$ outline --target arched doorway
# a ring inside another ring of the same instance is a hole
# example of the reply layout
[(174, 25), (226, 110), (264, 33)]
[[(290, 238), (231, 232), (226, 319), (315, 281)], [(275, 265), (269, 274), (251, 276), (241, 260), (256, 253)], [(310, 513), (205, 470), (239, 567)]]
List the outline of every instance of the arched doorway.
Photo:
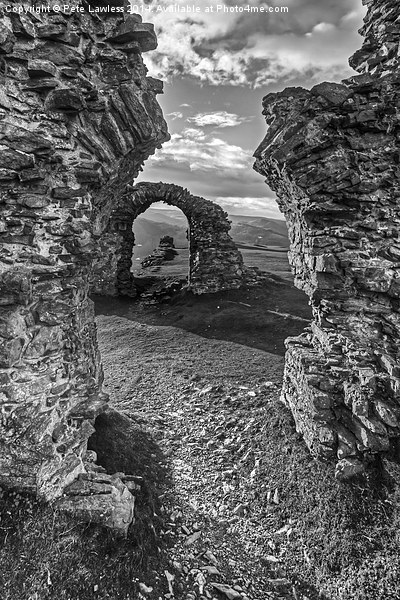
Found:
[(136, 218), (143, 213), (154, 203), (162, 202), (180, 209), (187, 218), (189, 235), (189, 263), (188, 286), (192, 292), (199, 294), (239, 288), (243, 280), (243, 258), (229, 234), (230, 224), (227, 214), (216, 204), (204, 198), (192, 195), (188, 190), (173, 184), (143, 182), (131, 189), (112, 215), (109, 229), (103, 237), (101, 251), (94, 267), (92, 292), (103, 295), (122, 295), (136, 297), (136, 291), (132, 274), (132, 252), (135, 242), (133, 231), (133, 224)]
[(134, 243), (131, 269), (136, 286), (146, 296), (168, 294), (187, 286), (189, 269), (189, 234), (187, 218), (180, 209), (160, 202), (155, 202), (147, 210), (136, 218), (133, 224)]

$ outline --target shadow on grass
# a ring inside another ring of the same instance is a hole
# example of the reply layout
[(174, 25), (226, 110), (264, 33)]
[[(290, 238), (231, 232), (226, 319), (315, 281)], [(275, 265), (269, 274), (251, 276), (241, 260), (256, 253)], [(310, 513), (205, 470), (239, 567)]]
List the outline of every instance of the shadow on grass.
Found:
[(141, 477), (141, 490), (136, 493), (135, 523), (131, 533), (140, 544), (144, 561), (147, 553), (153, 556), (157, 546), (157, 531), (162, 524), (158, 515), (160, 508), (158, 498), (162, 488), (171, 484), (171, 482), (164, 455), (150, 435), (146, 432), (132, 419), (123, 414), (113, 410), (109, 410), (98, 417), (95, 422), (95, 433), (89, 438), (88, 449), (93, 450), (97, 453), (97, 463), (105, 468), (108, 474), (120, 472)]
[(137, 582), (142, 581), (153, 587), (157, 596), (162, 596), (167, 591), (166, 584), (154, 574), (163, 573), (166, 548), (159, 535), (163, 522), (159, 511), (158, 494), (159, 486), (168, 483), (168, 475), (163, 456), (157, 444), (130, 419), (111, 410), (96, 420), (96, 432), (90, 440), (90, 448), (98, 452), (99, 462), (111, 473), (119, 471), (143, 477), (143, 484), (136, 497), (136, 521), (129, 531), (127, 539), (122, 539), (109, 530), (95, 525), (80, 522), (57, 511), (47, 504), (40, 503), (34, 496), (4, 491), (0, 507), (0, 600), (73, 600), (112, 599), (137, 600), (139, 591)]
[(114, 315), (144, 324), (176, 327), (208, 339), (224, 340), (282, 356), (285, 352), (284, 341), (287, 337), (299, 335), (311, 320), (311, 312), (306, 295), (281, 278), (271, 275), (270, 280), (262, 285), (245, 289), (227, 291), (197, 296), (189, 292), (183, 292), (174, 296), (169, 302), (151, 305), (136, 302), (125, 297), (113, 298), (94, 296), (96, 315)]

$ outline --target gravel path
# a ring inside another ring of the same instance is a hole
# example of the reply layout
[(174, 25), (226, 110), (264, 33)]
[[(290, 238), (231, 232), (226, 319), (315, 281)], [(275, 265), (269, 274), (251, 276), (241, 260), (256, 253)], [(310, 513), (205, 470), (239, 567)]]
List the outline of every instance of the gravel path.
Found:
[[(217, 598), (232, 600), (261, 600), (278, 597), (277, 590), (286, 597), (300, 598), (292, 582), (287, 579), (282, 564), (286, 540), (291, 531), (290, 522), (279, 524), (271, 516), (280, 502), (279, 490), (259, 479), (265, 424), (271, 417), (271, 403), (277, 404), (283, 365), (282, 357), (234, 343), (207, 339), (173, 327), (147, 325), (115, 316), (99, 316), (97, 320), (100, 346), (105, 367), (105, 383), (114, 407), (129, 416), (149, 432), (168, 461), (170, 476), (168, 488), (162, 491), (162, 510), (166, 526), (162, 535), (169, 548), (169, 570), (158, 574), (170, 587), (165, 596), (189, 600)], [(253, 504), (256, 495), (269, 499), (266, 506), (256, 508)], [(151, 586), (142, 581), (143, 596), (152, 598)], [(261, 375), (268, 371), (268, 381)]]
[[(155, 557), (134, 583), (141, 600), (262, 600), (282, 598), (296, 600), (399, 600), (398, 585), (400, 574), (399, 544), (400, 502), (399, 473), (389, 476), (379, 469), (366, 480), (344, 485), (335, 480), (333, 465), (314, 461), (294, 428), (292, 416), (279, 400), (283, 366), (282, 338), (303, 329), (307, 311), (288, 287), (274, 286), (219, 298), (202, 298), (165, 306), (142, 308), (130, 303), (101, 304), (97, 320), (106, 384), (113, 407), (127, 416), (105, 419), (97, 439), (112, 438), (111, 447), (103, 449), (103, 457), (112, 457), (108, 465), (100, 461), (110, 472), (121, 471), (142, 476), (144, 482), (152, 482), (154, 493), (138, 497), (138, 507), (146, 507), (154, 496)], [(251, 318), (246, 315), (247, 305), (252, 305)], [(135, 536), (140, 531), (138, 518)], [(142, 523), (152, 519), (146, 514)], [(143, 541), (149, 538), (143, 529)]]

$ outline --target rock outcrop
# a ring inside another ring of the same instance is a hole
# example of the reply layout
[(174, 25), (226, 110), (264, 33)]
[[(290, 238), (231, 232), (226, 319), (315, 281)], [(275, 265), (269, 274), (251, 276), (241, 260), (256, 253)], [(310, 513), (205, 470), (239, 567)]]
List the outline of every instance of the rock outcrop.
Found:
[(163, 265), (162, 264), (167, 261), (172, 261), (178, 253), (175, 249), (173, 237), (169, 236), (163, 236), (160, 240), (159, 245), (150, 255), (142, 259), (141, 265), (144, 268)]
[(162, 202), (181, 209), (187, 218), (189, 227), (189, 274), (188, 279), (189, 289), (196, 294), (201, 294), (239, 288), (243, 283), (244, 269), (242, 256), (229, 234), (230, 224), (227, 214), (216, 204), (208, 200), (191, 194), (188, 190), (174, 184), (142, 182), (127, 192), (126, 196), (115, 204), (108, 229), (100, 241), (101, 251), (94, 267), (92, 292), (102, 295), (124, 295), (133, 297), (137, 295), (131, 270), (132, 264), (132, 253), (134, 245), (133, 223), (137, 216), (143, 213), (155, 202)]
[(107, 13), (97, 11), (103, 2), (70, 0), (67, 8), (56, 8), (60, 3), (45, 3), (56, 10), (47, 10), (32, 1), (0, 1), (0, 240), (1, 244), (0, 373), (2, 388), (0, 406), (0, 484), (36, 492), (45, 499), (54, 500), (66, 492), (70, 497), (83, 495), (89, 517), (92, 497), (94, 509), (92, 519), (101, 521), (106, 512), (114, 523), (119, 519), (110, 516), (121, 508), (128, 522), (133, 509), (133, 497), (120, 478), (116, 481), (91, 474), (87, 483), (85, 460), (86, 442), (92, 432), (95, 417), (106, 408), (107, 397), (102, 391), (102, 371), (96, 337), (92, 302), (88, 298), (90, 269), (98, 248), (97, 240), (107, 226), (113, 206), (133, 181), (146, 158), (169, 137), (156, 94), (162, 91), (162, 83), (147, 76), (141, 53), (156, 48), (156, 39), (152, 25), (143, 23), (139, 15), (129, 13), (129, 4), (119, 0), (109, 1)]
[(360, 73), (340, 83), (322, 83), (309, 90), (292, 88), (265, 97), (262, 102), (269, 132), (255, 153), (255, 168), (277, 194), (279, 205), (288, 222), (290, 241), (290, 261), (294, 272), (296, 285), (309, 295), (313, 311), (313, 324), (300, 337), (288, 339), (282, 398), (291, 408), (298, 428), (312, 452), (319, 457), (338, 458), (337, 477), (346, 478), (360, 473), (370, 457), (380, 453), (397, 452), (400, 435), (400, 240), (399, 236), (400, 214), (399, 202), (400, 188), (399, 114), (400, 92), (400, 6), (397, 0), (363, 0), (369, 9), (361, 32), (365, 37), (364, 46), (350, 60), (350, 64)]

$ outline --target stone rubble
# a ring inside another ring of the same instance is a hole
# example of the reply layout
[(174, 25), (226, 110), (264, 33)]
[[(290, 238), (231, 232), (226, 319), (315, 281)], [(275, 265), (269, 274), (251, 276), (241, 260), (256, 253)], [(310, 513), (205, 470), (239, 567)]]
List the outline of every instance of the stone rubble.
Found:
[(159, 245), (150, 255), (141, 260), (141, 267), (145, 268), (162, 265), (165, 261), (172, 261), (178, 253), (175, 249), (174, 241), (171, 236), (163, 236), (160, 240)]
[[(99, 14), (93, 11), (102, 2), (69, 0), (69, 8), (84, 6), (85, 11), (13, 12), (7, 8), (34, 7), (34, 1), (0, 0), (0, 278), (0, 375), (2, 387), (0, 406), (0, 485), (35, 492), (46, 500), (56, 500), (63, 506), (126, 532), (133, 515), (134, 498), (122, 477), (91, 475), (85, 457), (86, 447), (96, 416), (106, 408), (108, 397), (102, 391), (103, 375), (97, 343), (93, 304), (88, 298), (90, 269), (115, 202), (135, 179), (143, 162), (170, 137), (155, 95), (162, 92), (162, 82), (147, 76), (141, 53), (156, 48), (157, 43), (152, 24), (143, 23), (139, 15), (122, 12)], [(129, 5), (122, 0), (112, 0), (107, 3), (118, 8)]]
[(255, 152), (255, 170), (266, 177), (266, 182), (278, 194), (278, 203), (287, 220), (290, 240), (289, 256), (297, 286), (309, 295), (314, 317), (311, 327), (298, 337), (288, 339), (282, 398), (291, 408), (297, 425), (312, 453), (321, 458), (338, 459), (337, 477), (344, 479), (360, 474), (370, 458), (382, 453), (397, 455), (400, 432), (400, 383), (399, 350), (400, 327), (399, 296), (400, 288), (399, 187), (400, 6), (397, 0), (363, 0), (369, 9), (361, 32), (365, 39), (362, 49), (354, 54), (349, 63), (360, 73), (340, 83), (321, 83), (311, 89), (289, 88), (279, 93), (268, 94), (262, 101), (269, 132)]

